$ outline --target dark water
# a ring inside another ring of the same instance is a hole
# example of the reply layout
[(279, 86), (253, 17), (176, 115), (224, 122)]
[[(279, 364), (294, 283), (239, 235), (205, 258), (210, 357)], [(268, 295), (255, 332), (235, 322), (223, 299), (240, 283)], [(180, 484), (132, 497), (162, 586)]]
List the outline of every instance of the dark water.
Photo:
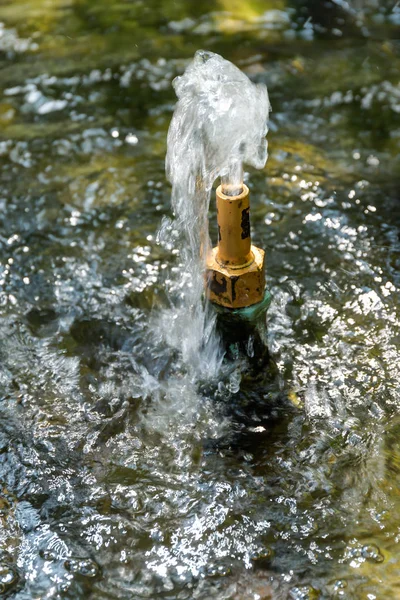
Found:
[[(400, 7), (395, 1), (254, 1), (0, 0), (0, 159), (1, 179), (0, 202), (0, 594), (18, 600), (53, 598), (84, 599), (284, 599), (341, 598), (367, 600), (400, 598), (400, 446), (399, 347)], [(163, 290), (165, 282), (179, 294), (180, 276), (175, 249), (155, 242), (162, 217), (170, 217), (169, 190), (164, 173), (166, 134), (175, 101), (171, 83), (200, 47), (218, 52), (237, 64), (256, 81), (267, 82), (272, 105), (269, 160), (265, 171), (250, 173), (254, 239), (268, 254), (268, 283), (274, 299), (268, 315), (269, 346), (279, 369), (278, 389), (236, 372), (219, 377), (212, 373), (213, 360), (198, 365), (196, 378), (184, 357), (167, 347), (157, 327), (168, 300)]]

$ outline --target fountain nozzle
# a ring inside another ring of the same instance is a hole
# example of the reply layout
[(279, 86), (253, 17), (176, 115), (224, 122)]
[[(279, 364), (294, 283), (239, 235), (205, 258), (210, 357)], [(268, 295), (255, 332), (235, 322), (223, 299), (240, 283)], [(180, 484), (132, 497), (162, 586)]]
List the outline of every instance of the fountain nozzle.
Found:
[(249, 205), (249, 188), (243, 183), (241, 192), (236, 195), (226, 195), (226, 188), (219, 186), (216, 191), (218, 230), (218, 244), (210, 253), (207, 259), (206, 276), (206, 285), (207, 295), (212, 302), (225, 307), (234, 309), (247, 307), (261, 302), (264, 298), (265, 286), (265, 252), (251, 244)]

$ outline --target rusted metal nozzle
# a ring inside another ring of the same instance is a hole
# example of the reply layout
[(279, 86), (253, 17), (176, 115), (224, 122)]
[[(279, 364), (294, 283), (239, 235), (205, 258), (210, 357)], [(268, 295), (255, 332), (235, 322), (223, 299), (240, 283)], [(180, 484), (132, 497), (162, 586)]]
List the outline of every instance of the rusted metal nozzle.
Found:
[(213, 249), (207, 259), (206, 278), (206, 288), (209, 299), (216, 304), (229, 308), (241, 308), (250, 306), (263, 300), (265, 286), (264, 251), (251, 245), (249, 209), (249, 188), (243, 184), (242, 192), (235, 196), (226, 195), (220, 185), (216, 191), (218, 230), (218, 246)]

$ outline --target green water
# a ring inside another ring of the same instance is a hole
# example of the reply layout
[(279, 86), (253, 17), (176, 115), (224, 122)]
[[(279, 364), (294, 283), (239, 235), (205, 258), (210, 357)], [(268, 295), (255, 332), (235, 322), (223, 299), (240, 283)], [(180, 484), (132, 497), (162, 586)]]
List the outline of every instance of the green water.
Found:
[[(400, 598), (400, 432), (399, 357), (400, 8), (392, 1), (274, 1), (0, 0), (0, 392), (0, 595), (18, 600), (53, 598), (84, 599), (325, 599), (388, 600)], [(158, 333), (157, 320), (168, 305), (165, 284), (180, 289), (176, 250), (156, 241), (162, 219), (171, 217), (164, 167), (166, 136), (175, 101), (171, 80), (183, 70), (199, 47), (217, 52), (241, 67), (254, 80), (268, 84), (272, 108), (268, 163), (264, 171), (249, 173), (254, 241), (267, 250), (267, 279), (274, 298), (268, 314), (268, 344), (280, 375), (271, 383), (266, 377), (238, 377), (238, 372), (193, 382), (183, 358), (169, 348)]]

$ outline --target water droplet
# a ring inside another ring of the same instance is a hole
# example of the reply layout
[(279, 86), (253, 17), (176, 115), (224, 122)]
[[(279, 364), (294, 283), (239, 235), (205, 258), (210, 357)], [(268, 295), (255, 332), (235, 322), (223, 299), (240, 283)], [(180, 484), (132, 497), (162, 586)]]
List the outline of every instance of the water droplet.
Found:
[(335, 592), (347, 588), (347, 582), (344, 580), (337, 580), (334, 584), (333, 588)]
[(57, 555), (54, 551), (46, 549), (40, 551), (40, 555), (44, 560), (49, 561), (57, 560)]
[(264, 565), (264, 563), (270, 562), (273, 556), (272, 550), (268, 547), (257, 550), (252, 554), (251, 559), (255, 565), (256, 566), (260, 566)]
[(6, 592), (17, 583), (18, 577), (15, 571), (9, 566), (4, 564), (2, 566), (0, 563), (0, 593), (2, 594)]
[(131, 145), (136, 145), (138, 142), (139, 141), (137, 136), (131, 133), (127, 135), (125, 139), (126, 142)]
[(290, 590), (289, 594), (289, 598), (293, 600), (317, 600), (320, 596), (319, 591), (315, 589), (311, 586), (298, 586), (300, 587), (295, 587)]
[(230, 574), (232, 570), (228, 567), (223, 565), (215, 566), (217, 565), (211, 565), (211, 566), (207, 568), (207, 576), (210, 577), (224, 577)]
[(362, 548), (361, 555), (366, 559), (372, 562), (378, 563), (383, 562), (384, 558), (380, 551), (379, 547), (378, 546), (374, 544), (369, 544), (371, 545), (366, 545)]
[(66, 560), (64, 564), (67, 570), (75, 574), (79, 575), (83, 577), (94, 578), (99, 576), (100, 572), (99, 566), (91, 559), (69, 558), (71, 559)]

